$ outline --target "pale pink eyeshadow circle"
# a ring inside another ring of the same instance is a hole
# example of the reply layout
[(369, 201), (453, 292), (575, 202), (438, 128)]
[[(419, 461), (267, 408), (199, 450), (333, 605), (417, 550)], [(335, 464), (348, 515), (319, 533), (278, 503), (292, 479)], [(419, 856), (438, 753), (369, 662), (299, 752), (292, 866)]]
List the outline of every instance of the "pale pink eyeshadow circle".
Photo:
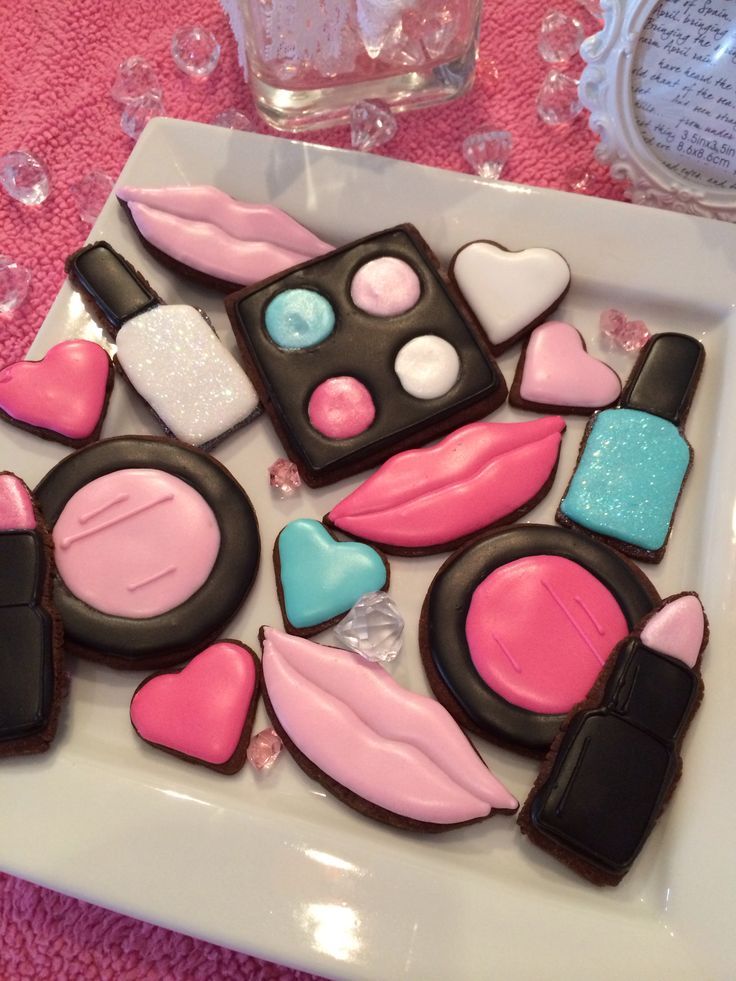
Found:
[(308, 409), (309, 420), (313, 427), (324, 436), (335, 439), (345, 439), (359, 435), (371, 426), (375, 417), (375, 405), (367, 388), (355, 378), (350, 376), (334, 376), (321, 383), (313, 392), (309, 400)]
[(85, 485), (71, 497), (60, 514), (53, 531), (56, 565), (61, 578), (70, 592), (93, 608), (109, 615), (138, 619), (160, 615), (188, 600), (208, 579), (219, 553), (220, 531), (216, 517), (208, 503), (191, 485), (167, 472), (150, 469), (125, 469), (101, 476)]
[(492, 571), (474, 590), (466, 620), (466, 637), (472, 661), (479, 674), (490, 688), (507, 701), (529, 711), (553, 714), (565, 713), (587, 694), (614, 646), (628, 634), (627, 622), (615, 597), (596, 577), (575, 562), (559, 556), (541, 555), (517, 559)]
[(383, 256), (365, 263), (355, 274), (350, 286), (351, 297), (356, 306), (365, 312), (378, 317), (389, 317), (405, 313), (416, 305), (421, 293), (420, 281), (414, 269), (405, 261), (391, 256)]

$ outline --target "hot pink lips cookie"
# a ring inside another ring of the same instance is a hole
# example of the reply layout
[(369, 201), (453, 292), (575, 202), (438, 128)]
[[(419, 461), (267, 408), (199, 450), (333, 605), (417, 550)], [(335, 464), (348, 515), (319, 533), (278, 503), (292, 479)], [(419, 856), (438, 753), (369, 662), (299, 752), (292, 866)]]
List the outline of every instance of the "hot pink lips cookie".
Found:
[(238, 641), (223, 640), (205, 649), (180, 671), (173, 673), (157, 673), (144, 680), (133, 695), (130, 711), (131, 722), (137, 734), (149, 744), (187, 760), (205, 765), (223, 774), (234, 774), (244, 765), (258, 697), (259, 679), (258, 661), (253, 651)]
[(616, 373), (606, 364), (587, 353), (584, 340), (576, 328), (562, 321), (549, 321), (536, 328), (532, 333), (519, 360), (509, 396), (510, 403), (521, 408), (537, 411), (548, 411), (584, 415), (589, 415), (592, 411), (612, 405), (618, 400), (621, 392), (621, 383)]
[(96, 343), (82, 339), (72, 339), (53, 346), (41, 360), (15, 362), (0, 372), (0, 417), (12, 424), (44, 438), (54, 440), (77, 448), (95, 441), (99, 435), (113, 383), (112, 362), (105, 350)]

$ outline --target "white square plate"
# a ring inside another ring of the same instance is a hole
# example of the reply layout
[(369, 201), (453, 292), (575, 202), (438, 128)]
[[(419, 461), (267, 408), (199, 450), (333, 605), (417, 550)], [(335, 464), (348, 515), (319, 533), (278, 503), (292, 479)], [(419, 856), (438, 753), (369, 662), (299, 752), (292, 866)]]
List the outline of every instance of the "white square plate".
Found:
[[(598, 313), (611, 305), (647, 322), (651, 330), (691, 331), (707, 346), (706, 366), (685, 432), (696, 452), (666, 558), (649, 572), (661, 594), (697, 589), (711, 619), (711, 642), (703, 660), (707, 695), (686, 739), (684, 775), (669, 808), (630, 874), (616, 890), (588, 886), (522, 838), (513, 819), (502, 817), (438, 836), (405, 835), (353, 814), (307, 779), (286, 755), (268, 775), (248, 768), (229, 779), (154, 751), (136, 738), (128, 721), (129, 698), (142, 676), (71, 661), (72, 686), (57, 741), (45, 756), (3, 762), (0, 768), (0, 866), (6, 871), (128, 914), (274, 960), (327, 975), (352, 978), (549, 977), (586, 978), (732, 977), (736, 961), (733, 812), (736, 801), (736, 768), (727, 763), (736, 734), (733, 694), (736, 689), (734, 574), (736, 551), (735, 341), (736, 228), (728, 224), (551, 191), (499, 184), (386, 159), (178, 121), (157, 119), (145, 130), (120, 178), (132, 185), (213, 184), (243, 200), (278, 204), (326, 240), (339, 244), (401, 222), (414, 222), (445, 264), (460, 245), (474, 239), (493, 239), (514, 250), (536, 245), (557, 249), (570, 261), (574, 283), (558, 314), (582, 330), (591, 353), (606, 357), (625, 378), (634, 358), (604, 351), (597, 334)], [(239, 478), (254, 501), (261, 525), (263, 560), (255, 589), (228, 633), (255, 647), (260, 624), (280, 624), (270, 553), (277, 533), (294, 516), (321, 517), (358, 479), (280, 501), (268, 489), (266, 468), (281, 452), (267, 418), (228, 438), (215, 453)], [(202, 306), (231, 346), (232, 338), (220, 296), (191, 285), (160, 267), (141, 247), (115, 198), (109, 200), (89, 238), (106, 239), (146, 275), (164, 299)], [(416, 639), (418, 612), (429, 582), (444, 557), (392, 560), (392, 592), (407, 620), (407, 646), (390, 670), (401, 683), (426, 693)], [(0, 433), (0, 461), (34, 486), (66, 450), (5, 425)], [(101, 335), (70, 288), (63, 286), (30, 353), (36, 359), (63, 337)], [(151, 418), (118, 378), (103, 435), (155, 432)], [(584, 422), (570, 418), (555, 485), (527, 520), (550, 522), (574, 463)], [(534, 779), (536, 763), (479, 743), (486, 761), (522, 801)], [(516, 348), (499, 361), (510, 382), (518, 353)], [(505, 406), (493, 419), (532, 418)], [(267, 723), (261, 706), (255, 730)]]

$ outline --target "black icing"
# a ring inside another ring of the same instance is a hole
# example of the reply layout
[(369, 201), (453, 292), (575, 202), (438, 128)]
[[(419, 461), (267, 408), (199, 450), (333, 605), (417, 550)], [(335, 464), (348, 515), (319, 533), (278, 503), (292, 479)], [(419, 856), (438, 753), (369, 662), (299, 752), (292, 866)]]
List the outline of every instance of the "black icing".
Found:
[(73, 254), (67, 261), (67, 270), (80, 287), (99, 308), (110, 325), (113, 335), (128, 320), (150, 308), (159, 304), (161, 300), (139, 273), (117, 252), (107, 243), (99, 242), (88, 246)]
[(618, 876), (627, 870), (639, 852), (664, 805), (679, 771), (678, 741), (698, 702), (700, 687), (699, 676), (680, 661), (647, 649), (632, 637), (620, 649), (600, 706), (574, 716), (560, 745), (551, 772), (532, 800), (530, 814), (535, 828), (604, 871)]
[(537, 713), (513, 705), (491, 689), (478, 673), (472, 661), (465, 633), (467, 615), (474, 590), (492, 571), (516, 559), (536, 555), (555, 555), (574, 561), (596, 577), (615, 597), (630, 628), (652, 609), (658, 598), (654, 588), (630, 562), (609, 547), (575, 532), (555, 526), (520, 525), (491, 534), (453, 554), (440, 569), (431, 586), (426, 601), (428, 655), (447, 689), (476, 728), (492, 739), (517, 746), (528, 752), (541, 753), (547, 749), (566, 715)]
[(33, 735), (46, 727), (53, 705), (55, 685), (55, 675), (53, 659), (53, 625), (51, 619), (39, 606), (0, 606), (0, 743)]
[(118, 437), (94, 444), (66, 457), (42, 481), (35, 493), (51, 530), (67, 502), (82, 486), (99, 477), (120, 469), (143, 468), (163, 470), (189, 483), (208, 503), (217, 518), (221, 536), (220, 550), (208, 581), (186, 602), (163, 614), (143, 619), (111, 616), (93, 608), (74, 596), (57, 575), (54, 591), (55, 604), (64, 624), (66, 638), (78, 653), (122, 667), (152, 667), (173, 665), (217, 635), (222, 627), (238, 610), (251, 588), (259, 563), (260, 540), (256, 518), (249, 498), (233, 476), (210, 456), (173, 440), (138, 437)]
[(40, 601), (46, 564), (42, 561), (43, 547), (35, 531), (10, 531), (0, 533), (0, 607), (36, 604)]
[[(473, 325), (458, 294), (442, 277), (424, 240), (411, 226), (400, 226), (358, 241), (227, 298), (226, 305), (252, 379), (269, 410), (285, 447), (310, 483), (322, 484), (373, 465), (397, 451), (422, 444), (432, 435), (442, 435), (459, 424), (481, 417), (503, 401), (507, 389), (480, 331)], [(320, 291), (334, 307), (337, 325), (331, 335), (315, 347), (295, 351), (279, 348), (268, 335), (264, 325), (265, 310), (275, 294), (294, 287)], [(376, 418), (369, 429), (353, 438), (336, 440), (322, 435), (310, 425), (307, 412), (309, 397), (319, 384), (332, 376), (354, 376), (366, 386), (376, 406)], [(389, 255), (408, 262), (420, 278), (421, 294), (418, 303), (406, 313), (387, 318), (373, 316), (358, 308), (350, 297), (350, 285), (356, 271), (368, 261)], [(404, 390), (394, 371), (395, 356), (407, 341), (428, 333), (444, 338), (457, 350), (461, 366), (458, 381), (444, 397), (427, 400), (415, 399)]]
[(694, 338), (679, 333), (663, 333), (654, 335), (643, 349), (632, 371), (621, 399), (622, 406), (647, 412), (665, 418), (680, 428), (684, 422), (698, 382), (704, 358), (704, 349), (702, 344)]

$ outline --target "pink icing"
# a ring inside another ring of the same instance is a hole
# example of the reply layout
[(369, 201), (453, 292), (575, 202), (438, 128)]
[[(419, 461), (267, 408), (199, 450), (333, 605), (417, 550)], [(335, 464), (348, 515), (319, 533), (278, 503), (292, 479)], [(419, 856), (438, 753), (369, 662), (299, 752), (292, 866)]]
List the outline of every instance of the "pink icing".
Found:
[(397, 316), (406, 312), (415, 306), (421, 294), (421, 285), (417, 274), (406, 261), (390, 256), (383, 256), (366, 263), (358, 269), (351, 282), (350, 289), (351, 297), (356, 306), (367, 313), (379, 317)]
[(16, 420), (41, 429), (47, 429), (73, 439), (84, 439), (94, 432), (105, 406), (108, 382), (110, 359), (106, 352), (96, 343), (81, 339), (73, 339), (56, 344), (40, 361), (23, 361), (12, 364), (0, 372), (0, 409)]
[(329, 519), (335, 526), (355, 536), (400, 547), (424, 547), (457, 539), (496, 522), (515, 512), (543, 489), (557, 462), (564, 421), (557, 415), (522, 423), (475, 423), (458, 429), (435, 446), (400, 453), (389, 460), (330, 512)]
[(208, 504), (188, 483), (166, 472), (146, 469), (126, 469), (104, 475), (83, 486), (66, 504), (53, 530), (56, 562), (59, 574), (70, 591), (92, 607), (108, 614), (133, 618), (151, 617), (167, 612), (190, 598), (207, 580), (219, 552), (220, 532), (216, 517)]
[(0, 473), (0, 531), (17, 531), (32, 530), (36, 529), (36, 523), (33, 505), (28, 489), (21, 479), (11, 473)]
[(610, 405), (618, 399), (621, 391), (620, 379), (611, 368), (586, 352), (581, 335), (574, 327), (564, 322), (550, 321), (536, 328), (531, 335), (526, 349), (519, 393), (523, 400), (543, 404), (584, 408), (596, 408)]
[(283, 728), (300, 751), (325, 773), (361, 797), (392, 812), (423, 822), (450, 824), (487, 816), (492, 808), (515, 810), (517, 801), (489, 771), (447, 711), (433, 699), (402, 689), (381, 665), (365, 661), (358, 655), (324, 646), (265, 627), (263, 650), (263, 668), (269, 699)]
[(597, 578), (577, 563), (558, 556), (540, 555), (521, 558), (496, 569), (487, 576), (474, 591), (466, 621), (466, 636), (473, 664), (488, 686), (507, 701), (530, 711), (552, 714), (565, 713), (588, 692), (614, 646), (629, 633), (629, 626), (615, 598)]
[(367, 387), (355, 378), (348, 376), (334, 376), (324, 381), (313, 390), (308, 406), (308, 413), (311, 424), (317, 431), (330, 438), (337, 439), (345, 439), (359, 435), (371, 426), (375, 417), (375, 406)]
[(319, 239), (295, 220), (275, 206), (239, 202), (213, 186), (146, 188), (123, 187), (116, 192), (119, 198), (128, 203), (131, 215), (141, 235), (154, 246), (183, 264), (217, 278), (246, 285), (280, 272), (296, 264), (331, 251), (333, 247)]
[(236, 750), (244, 728), (256, 684), (256, 672), (252, 656), (238, 644), (219, 642), (199, 653), (181, 672), (154, 676), (133, 695), (130, 712), (132, 724), (143, 739), (215, 765), (226, 763)]
[(705, 630), (705, 617), (699, 598), (693, 594), (686, 594), (676, 598), (662, 606), (647, 622), (641, 633), (641, 640), (647, 647), (682, 661), (691, 668), (696, 664), (702, 646)]

